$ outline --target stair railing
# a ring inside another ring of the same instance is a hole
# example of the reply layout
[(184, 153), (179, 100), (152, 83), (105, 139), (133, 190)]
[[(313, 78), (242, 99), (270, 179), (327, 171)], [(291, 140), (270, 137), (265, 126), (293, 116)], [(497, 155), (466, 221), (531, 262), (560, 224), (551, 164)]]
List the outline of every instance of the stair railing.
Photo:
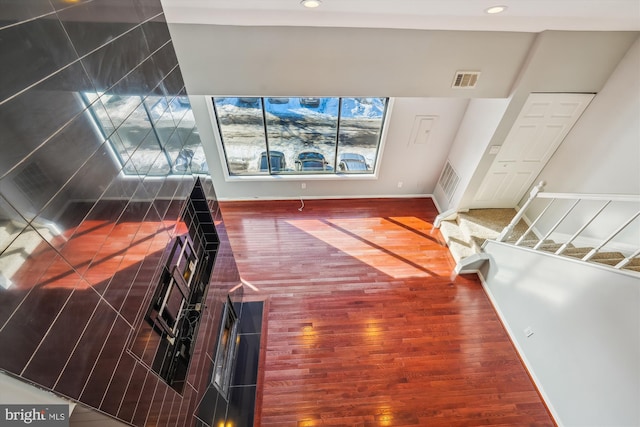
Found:
[[(573, 202), (559, 217), (546, 233), (540, 236), (536, 235), (537, 242), (533, 247), (534, 251), (539, 249), (547, 240), (565, 221), (571, 212), (583, 201), (602, 201), (602, 205), (567, 239), (563, 242), (557, 242), (561, 245), (553, 254), (560, 255), (567, 250), (574, 241), (598, 218), (605, 214), (605, 209), (613, 202), (634, 203), (640, 205), (640, 195), (619, 195), (564, 193), (548, 193), (542, 191), (545, 184), (543, 180), (532, 189), (527, 200), (514, 217), (495, 240), (499, 242), (504, 242), (512, 235), (516, 226), (525, 215), (532, 202), (537, 199), (545, 199), (549, 200), (540, 213), (530, 224), (527, 230), (513, 244), (519, 247), (536, 228), (557, 200), (568, 200)], [(580, 259), (584, 261), (589, 261), (618, 235), (640, 217), (640, 210), (638, 210), (602, 240), (595, 244), (589, 252)], [(638, 247), (613, 267), (620, 270), (635, 258), (640, 256), (640, 236), (638, 236)]]
[(527, 209), (533, 201), (543, 189), (546, 183), (542, 180), (539, 184), (532, 189), (527, 200), (508, 225), (507, 225), (496, 239), (496, 241), (501, 242), (503, 241), (511, 235), (515, 227), (523, 217)]

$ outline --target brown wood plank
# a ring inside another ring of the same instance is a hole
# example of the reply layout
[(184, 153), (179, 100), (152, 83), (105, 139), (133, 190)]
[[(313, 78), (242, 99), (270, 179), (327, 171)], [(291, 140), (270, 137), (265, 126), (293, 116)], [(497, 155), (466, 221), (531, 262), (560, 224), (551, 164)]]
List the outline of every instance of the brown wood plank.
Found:
[(268, 299), (266, 338), (256, 426), (380, 426), (555, 425), (475, 275), (450, 278), (454, 262), (438, 230), (431, 228), (437, 212), (430, 198), (397, 199), (312, 200), (299, 212), (300, 201), (221, 202), (224, 219), (242, 278), (255, 288), (245, 287), (246, 299)]

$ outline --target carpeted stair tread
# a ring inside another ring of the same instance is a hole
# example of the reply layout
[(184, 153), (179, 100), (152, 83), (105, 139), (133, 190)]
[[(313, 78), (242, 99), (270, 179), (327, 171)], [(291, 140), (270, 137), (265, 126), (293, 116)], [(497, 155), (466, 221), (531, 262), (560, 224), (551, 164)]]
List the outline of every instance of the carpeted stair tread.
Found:
[(592, 248), (584, 247), (575, 247), (573, 248), (568, 248), (564, 251), (563, 251), (561, 255), (576, 257), (582, 257), (588, 253), (592, 250)]
[(614, 266), (618, 264), (619, 262), (623, 260), (623, 258), (618, 258), (620, 259), (596, 259), (592, 260), (592, 262), (605, 265)]
[(547, 252), (555, 253), (562, 245), (562, 244), (557, 243), (553, 243), (551, 244), (545, 244), (541, 245), (538, 249)]
[[(513, 209), (472, 209), (467, 212), (458, 214), (457, 222), (466, 235), (487, 239), (495, 239), (510, 222), (517, 212)], [(520, 236), (528, 229), (524, 221), (520, 221), (514, 229), (512, 236)]]
[[(538, 244), (539, 240), (535, 239), (537, 240), (524, 240), (519, 243), (518, 246), (532, 248)], [(560, 248), (561, 245), (552, 240), (545, 240), (541, 246), (540, 248), (545, 247), (550, 247), (556, 245)], [(515, 244), (515, 240), (514, 242), (510, 242)]]
[(456, 222), (452, 221), (442, 221), (440, 228), (440, 231), (446, 241), (450, 251), (456, 262), (475, 253), (471, 245), (467, 240), (467, 236), (465, 236), (458, 226)]
[[(614, 266), (625, 259), (623, 256), (613, 258), (594, 258), (593, 261), (594, 262), (600, 263), (608, 265), (612, 265)], [(625, 269), (632, 269), (640, 267), (640, 259), (635, 258), (629, 261), (626, 265), (621, 268)]]
[[(590, 260), (609, 260), (618, 259), (619, 261), (625, 258), (623, 254), (619, 252), (598, 252), (591, 257)], [(568, 250), (562, 253), (561, 255), (573, 257), (578, 258), (582, 258), (590, 252), (593, 248), (580, 248), (579, 247), (580, 251), (572, 251)]]
[(629, 262), (625, 267), (640, 267), (640, 258), (632, 258)]

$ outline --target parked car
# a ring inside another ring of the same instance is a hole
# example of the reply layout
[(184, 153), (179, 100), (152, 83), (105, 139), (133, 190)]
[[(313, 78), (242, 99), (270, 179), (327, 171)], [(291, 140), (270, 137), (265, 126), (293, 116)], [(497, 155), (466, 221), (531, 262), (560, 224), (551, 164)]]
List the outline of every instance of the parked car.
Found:
[(289, 102), (289, 98), (275, 97), (270, 97), (272, 98), (267, 98), (268, 102), (272, 104), (286, 104)]
[(256, 97), (240, 97), (238, 98), (239, 104), (249, 106), (258, 106), (260, 98)]
[(328, 164), (323, 154), (316, 152), (300, 152), (295, 161), (296, 171), (329, 171), (334, 169)]
[[(278, 151), (270, 150), (270, 154), (271, 172), (278, 172), (286, 170), (286, 159), (284, 153)], [(267, 160), (267, 154), (265, 150), (260, 155), (258, 163), (258, 167), (261, 172), (269, 171), (269, 166)]]
[(370, 166), (366, 162), (365, 157), (359, 154), (353, 153), (344, 153), (340, 155), (339, 166), (339, 171), (343, 171), (360, 172), (369, 170)]
[(309, 107), (318, 107), (320, 104), (320, 100), (319, 98), (305, 97), (301, 98), (300, 99), (300, 103), (302, 106)]

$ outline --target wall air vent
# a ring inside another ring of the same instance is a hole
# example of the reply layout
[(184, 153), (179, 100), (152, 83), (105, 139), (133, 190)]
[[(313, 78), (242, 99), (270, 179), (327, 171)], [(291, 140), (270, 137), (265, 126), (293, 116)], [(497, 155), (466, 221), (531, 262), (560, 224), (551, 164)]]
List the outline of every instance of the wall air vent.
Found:
[(476, 85), (479, 78), (480, 72), (474, 71), (457, 71), (454, 77), (452, 88), (474, 88)]
[(51, 181), (42, 168), (36, 163), (34, 162), (29, 164), (21, 171), (17, 174), (13, 180), (17, 188), (29, 199), (33, 201), (38, 199), (40, 196), (44, 195), (51, 184)]
[(456, 188), (459, 181), (459, 177), (456, 172), (451, 165), (448, 160), (445, 166), (440, 177), (438, 184), (440, 186), (447, 197), (450, 201), (456, 189)]

